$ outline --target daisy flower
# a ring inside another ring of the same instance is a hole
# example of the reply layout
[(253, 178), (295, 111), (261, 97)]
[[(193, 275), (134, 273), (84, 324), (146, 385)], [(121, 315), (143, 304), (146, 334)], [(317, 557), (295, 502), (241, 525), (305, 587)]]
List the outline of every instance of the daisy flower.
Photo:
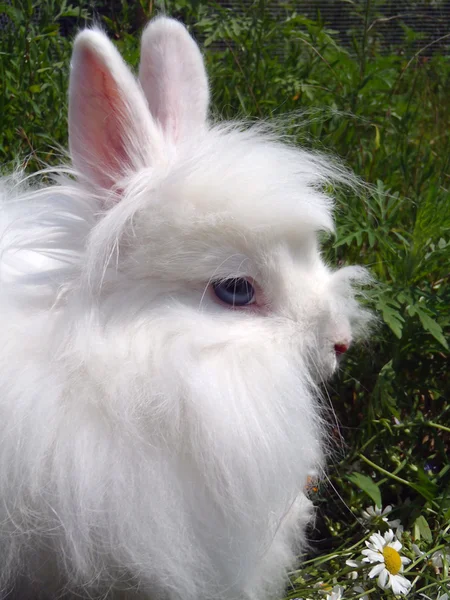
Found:
[(379, 576), (377, 581), (380, 588), (385, 589), (391, 588), (394, 594), (407, 594), (411, 588), (411, 584), (405, 577), (400, 574), (403, 570), (403, 565), (410, 563), (409, 559), (400, 555), (398, 551), (402, 548), (402, 544), (396, 539), (391, 529), (382, 536), (379, 532), (374, 534), (366, 542), (367, 548), (361, 552), (365, 557), (362, 561), (372, 564), (377, 563), (368, 574), (370, 579)]
[(413, 552), (414, 550), (415, 555), (419, 557), (424, 555), (426, 553), (422, 551), (421, 551), (417, 544), (414, 544), (413, 542), (412, 546)]
[(395, 534), (397, 538), (397, 539), (401, 539), (404, 531), (404, 528), (399, 519), (394, 519), (396, 520), (387, 521), (387, 523), (391, 528), (395, 529)]
[(355, 560), (349, 559), (345, 561), (345, 564), (353, 569), (355, 569), (347, 574), (347, 577), (354, 580), (358, 578), (358, 573), (357, 569), (361, 568), (363, 566), (361, 562)]
[(343, 596), (342, 595), (344, 591), (344, 587), (337, 585), (336, 584), (331, 591), (331, 595), (327, 593), (326, 600), (342, 600)]
[(353, 588), (354, 592), (355, 592), (360, 595), (363, 594), (365, 595), (361, 596), (360, 599), (361, 600), (369, 600), (369, 596), (365, 594), (364, 593), (365, 593), (366, 590), (361, 586), (358, 585)]
[(447, 564), (450, 563), (450, 554), (448, 553), (450, 549), (446, 548), (444, 550), (440, 550), (435, 552), (431, 557), (431, 562), (433, 566), (437, 569), (442, 569), (444, 565), (444, 560)]
[(380, 518), (387, 523), (388, 521), (387, 515), (392, 511), (392, 506), (388, 505), (384, 510), (382, 507), (380, 508), (376, 506), (371, 506), (366, 509), (362, 511), (362, 515), (367, 521), (371, 521)]
[(371, 506), (361, 512), (363, 517), (366, 521), (374, 521), (380, 519), (386, 523), (392, 528), (396, 530), (396, 535), (399, 539), (402, 536), (404, 529), (399, 519), (392, 520), (388, 520), (388, 515), (392, 512), (392, 507), (393, 506), (389, 505), (384, 508), (380, 508), (376, 506)]
[[(450, 600), (448, 593), (445, 593), (441, 595), (440, 591), (436, 600)], [(428, 600), (432, 600), (430, 597), (424, 594), (420, 594), (424, 599)]]

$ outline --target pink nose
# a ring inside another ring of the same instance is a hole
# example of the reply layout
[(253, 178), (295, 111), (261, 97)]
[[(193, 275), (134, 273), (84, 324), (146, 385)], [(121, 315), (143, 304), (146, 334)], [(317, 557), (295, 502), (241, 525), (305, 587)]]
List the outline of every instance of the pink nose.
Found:
[(349, 347), (349, 344), (345, 343), (338, 343), (334, 345), (334, 348), (336, 355), (340, 355), (346, 353)]

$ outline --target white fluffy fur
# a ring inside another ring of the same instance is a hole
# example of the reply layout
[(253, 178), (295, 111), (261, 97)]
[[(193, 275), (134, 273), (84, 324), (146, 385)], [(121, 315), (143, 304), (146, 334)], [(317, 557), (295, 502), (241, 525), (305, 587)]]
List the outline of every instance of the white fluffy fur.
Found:
[[(346, 175), (322, 159), (281, 142), (261, 129), (206, 123), (208, 88), (201, 53), (182, 25), (162, 17), (152, 21), (144, 35), (139, 85), (107, 38), (99, 31), (85, 31), (76, 38), (71, 76), (69, 125), (72, 168), (53, 171), (54, 184), (35, 186), (20, 174), (1, 181), (0, 248), (0, 597), (12, 593), (22, 600), (76, 593), (88, 598), (104, 595), (172, 600), (265, 600), (278, 597), (305, 541), (304, 527), (310, 516), (310, 504), (303, 492), (308, 473), (321, 468), (324, 424), (317, 385), (336, 368), (334, 343), (347, 343), (363, 318), (352, 295), (351, 282), (362, 275), (358, 269), (330, 270), (318, 251), (317, 231), (332, 229), (332, 200), (320, 190), (323, 184)], [(260, 308), (232, 310), (215, 302), (208, 284), (218, 278), (253, 277), (260, 289)]]

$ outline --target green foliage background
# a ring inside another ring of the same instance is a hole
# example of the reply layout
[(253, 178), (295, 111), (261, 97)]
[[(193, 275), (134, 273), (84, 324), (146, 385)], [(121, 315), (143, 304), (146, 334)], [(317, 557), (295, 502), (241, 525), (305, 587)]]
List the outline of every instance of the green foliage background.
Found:
[[(75, 6), (56, 0), (0, 2), (0, 161), (7, 169), (23, 159), (31, 170), (59, 160), (58, 144), (67, 145), (66, 98), (71, 41), (76, 30), (95, 19), (106, 28), (127, 60), (136, 68), (138, 60), (139, 31), (148, 19), (161, 10), (184, 21), (203, 45), (212, 85), (214, 113), (226, 118), (245, 117), (272, 119), (284, 114), (288, 132), (302, 145), (336, 154), (372, 187), (357, 195), (349, 190), (337, 192), (337, 237), (326, 242), (326, 253), (333, 264), (358, 263), (369, 267), (377, 283), (367, 291), (366, 301), (380, 316), (369, 343), (353, 350), (327, 392), (340, 421), (334, 430), (334, 452), (330, 458), (329, 481), (310, 491), (319, 510), (316, 528), (311, 532), (313, 552), (300, 572), (293, 574), (289, 597), (312, 596), (311, 583), (324, 582), (318, 596), (335, 583), (345, 583), (348, 598), (362, 597), (351, 589), (344, 560), (359, 553), (369, 532), (361, 520), (361, 510), (371, 503), (393, 504), (393, 515), (402, 521), (404, 550), (413, 560), (408, 577), (415, 582), (411, 596), (437, 598), (439, 589), (448, 581), (448, 564), (437, 570), (428, 561), (435, 550), (450, 545), (450, 427), (448, 334), (450, 322), (450, 222), (449, 173), (450, 147), (449, 58), (439, 53), (427, 58), (413, 46), (419, 34), (405, 28), (405, 45), (387, 53), (377, 26), (377, 1), (363, 0), (350, 3), (360, 23), (353, 33), (351, 46), (343, 47), (336, 32), (327, 29), (320, 18), (307, 19), (287, 0), (276, 18), (264, 0), (242, 7), (243, 15), (212, 3), (183, 0), (163, 2), (82, 2)], [(373, 599), (389, 596), (361, 575), (361, 580)], [(411, 547), (414, 541), (425, 554), (418, 558)], [(380, 520), (371, 526), (382, 530), (386, 523)]]

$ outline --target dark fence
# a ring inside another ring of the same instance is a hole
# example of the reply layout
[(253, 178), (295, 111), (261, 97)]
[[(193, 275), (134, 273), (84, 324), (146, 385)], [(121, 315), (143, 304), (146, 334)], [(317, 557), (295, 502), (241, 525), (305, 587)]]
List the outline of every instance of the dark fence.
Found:
[[(320, 19), (327, 27), (336, 31), (342, 44), (351, 50), (354, 40), (366, 34), (377, 37), (378, 45), (381, 52), (395, 52), (411, 56), (417, 53), (424, 57), (429, 57), (435, 53), (450, 55), (450, 0), (295, 0), (284, 2), (277, 0), (264, 1), (264, 9), (270, 12), (274, 18), (282, 19), (285, 14), (293, 10), (312, 19)], [(103, 16), (112, 18), (122, 10), (122, 0), (91, 0), (71, 3), (73, 7), (92, 14), (101, 20)], [(222, 0), (217, 3), (222, 7), (231, 10), (238, 16), (247, 14), (255, 9), (255, 5), (261, 7), (261, 1), (247, 0)], [(80, 24), (79, 19), (66, 17), (60, 20), (60, 30), (65, 35), (71, 35)], [(142, 13), (139, 9), (139, 2), (127, 2), (135, 16), (131, 32), (139, 30), (142, 26)], [(12, 24), (7, 13), (0, 13), (0, 31)], [(33, 19), (39, 22), (39, 8), (38, 3)], [(13, 8), (17, 0), (6, 0), (5, 4)], [(203, 3), (211, 5), (211, 1)]]
[[(297, 12), (312, 19), (319, 19), (329, 28), (338, 32), (341, 43), (351, 49), (353, 40), (364, 35), (364, 30), (369, 29), (369, 35), (377, 36), (381, 51), (393, 51), (401, 53), (413, 54), (417, 52), (424, 56), (430, 56), (436, 52), (450, 55), (450, 0), (432, 0), (356, 0), (352, 2), (343, 0), (297, 0), (289, 3)], [(251, 0), (223, 0), (219, 5), (245, 14), (255, 2)], [(285, 3), (278, 1), (266, 2), (266, 8), (276, 17), (281, 18), (285, 11)]]

